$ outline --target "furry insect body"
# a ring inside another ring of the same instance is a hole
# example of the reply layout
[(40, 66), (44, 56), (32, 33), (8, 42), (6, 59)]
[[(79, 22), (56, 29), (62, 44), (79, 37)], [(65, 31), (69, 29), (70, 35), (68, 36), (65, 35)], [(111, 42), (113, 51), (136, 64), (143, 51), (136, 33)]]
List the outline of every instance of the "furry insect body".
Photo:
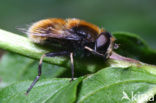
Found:
[(62, 51), (54, 53), (47, 53), (43, 56), (41, 58), (40, 63), (38, 69), (39, 72), (38, 75), (27, 91), (28, 94), (29, 92), (36, 83), (41, 75), (41, 70), (42, 60), (44, 56), (52, 57), (57, 56), (70, 56), (71, 63), (72, 79), (73, 81), (74, 77), (74, 62), (73, 57), (75, 56), (79, 56), (82, 58), (86, 56), (95, 55), (100, 56), (106, 60), (107, 59), (108, 59), (112, 52), (114, 45), (115, 38), (108, 32), (97, 26), (93, 24), (87, 22), (83, 20), (73, 18), (69, 19), (68, 19), (50, 18), (52, 19), (47, 19), (39, 21), (35, 23), (28, 29), (27, 33), (30, 40), (35, 43), (43, 45), (50, 45), (48, 44), (55, 46), (55, 48), (61, 48)]

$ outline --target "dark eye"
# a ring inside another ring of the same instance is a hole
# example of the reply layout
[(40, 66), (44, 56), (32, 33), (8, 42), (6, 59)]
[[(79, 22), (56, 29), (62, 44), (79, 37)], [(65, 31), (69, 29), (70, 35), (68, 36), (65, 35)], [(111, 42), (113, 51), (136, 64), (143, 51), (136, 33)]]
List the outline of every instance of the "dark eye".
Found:
[(105, 45), (108, 40), (108, 38), (105, 38), (107, 37), (103, 34), (101, 34), (97, 39), (96, 44), (97, 48), (98, 48)]
[(102, 53), (106, 52), (110, 44), (110, 38), (112, 37), (110, 33), (108, 32), (102, 32), (99, 36), (96, 41), (96, 49), (97, 51)]

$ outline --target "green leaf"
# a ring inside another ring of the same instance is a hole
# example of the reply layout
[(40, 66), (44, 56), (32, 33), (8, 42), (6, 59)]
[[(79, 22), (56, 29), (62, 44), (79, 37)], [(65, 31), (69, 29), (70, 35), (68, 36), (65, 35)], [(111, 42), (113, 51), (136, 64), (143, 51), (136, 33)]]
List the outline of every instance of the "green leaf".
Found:
[(56, 79), (46, 80), (42, 80), (36, 84), (34, 88), (32, 90), (28, 95), (25, 95), (25, 93), (27, 89), (30, 85), (31, 82), (23, 82), (15, 83), (6, 88), (1, 90), (0, 93), (0, 103), (43, 103), (47, 102), (54, 103), (73, 103), (76, 99), (77, 87), (79, 83), (80, 83), (83, 78), (79, 77), (81, 78), (75, 80), (72, 82), (69, 81), (69, 79)]
[(115, 50), (118, 54), (128, 57), (136, 59), (146, 63), (152, 64), (156, 64), (156, 59), (155, 61), (156, 55), (156, 51), (151, 49), (151, 48), (148, 47), (144, 40), (143, 40), (138, 36), (136, 34), (124, 32), (114, 32), (113, 34), (116, 38), (116, 43), (119, 44), (119, 48), (116, 50)]
[[(81, 85), (81, 89), (78, 95), (78, 98), (77, 103), (133, 103), (143, 103), (144, 100), (145, 101), (149, 100), (155, 93), (156, 95), (156, 72), (148, 71), (146, 71), (145, 67), (135, 67), (121, 68), (117, 67), (119, 68), (107, 68), (103, 69), (92, 75), (91, 75), (84, 79)], [(156, 69), (156, 67), (153, 68)], [(142, 102), (138, 102), (141, 101), (143, 101)], [(127, 94), (127, 98), (126, 96)]]
[[(6, 53), (2, 58), (0, 64), (0, 80), (1, 78), (0, 86), (4, 86), (3, 87), (8, 84), (18, 81), (25, 80), (32, 80), (36, 77), (37, 73), (38, 63), (40, 61), (38, 61), (31, 59), (28, 58), (14, 53)], [(43, 63), (43, 67), (41, 79), (46, 78), (51, 78), (56, 77), (63, 73), (65, 69), (65, 68), (46, 63)]]
[(21, 82), (13, 84), (5, 88), (0, 91), (0, 102), (5, 103), (10, 103), (14, 102), (19, 103), (31, 103), (29, 102), (38, 103), (74, 103), (74, 101), (78, 103), (142, 103), (147, 101), (151, 98), (156, 94), (156, 70), (155, 72), (156, 67), (152, 66), (147, 68), (146, 66), (141, 66), (143, 67), (138, 66), (140, 67), (131, 67), (125, 68), (115, 67), (111, 67), (103, 69), (94, 74), (86, 76), (85, 80), (81, 77), (77, 79), (71, 83), (70, 84), (69, 79), (60, 79), (42, 80), (37, 83), (28, 96), (25, 96), (24, 94), (29, 86), (31, 82)]

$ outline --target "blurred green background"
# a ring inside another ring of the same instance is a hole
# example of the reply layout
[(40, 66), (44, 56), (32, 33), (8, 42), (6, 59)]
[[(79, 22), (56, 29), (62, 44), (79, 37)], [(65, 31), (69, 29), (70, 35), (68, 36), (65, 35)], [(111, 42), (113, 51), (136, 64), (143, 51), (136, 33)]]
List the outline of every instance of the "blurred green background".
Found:
[(0, 0), (0, 28), (13, 32), (22, 34), (16, 28), (16, 27), (20, 27), (22, 28), (32, 24), (32, 23), (41, 19), (49, 18), (53, 17), (66, 18), (74, 18), (72, 17), (83, 19), (99, 26), (99, 27), (103, 27), (107, 30), (111, 32), (118, 31), (123, 31), (135, 33), (139, 35), (144, 39), (145, 39), (150, 46), (151, 47), (156, 49), (156, 45), (155, 41), (156, 37), (156, 0)]

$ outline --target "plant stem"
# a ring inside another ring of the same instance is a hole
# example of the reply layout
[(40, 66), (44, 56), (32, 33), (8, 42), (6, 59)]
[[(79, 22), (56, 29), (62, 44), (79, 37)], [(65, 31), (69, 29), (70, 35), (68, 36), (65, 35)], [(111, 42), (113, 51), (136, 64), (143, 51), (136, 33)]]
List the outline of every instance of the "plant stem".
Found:
[[(0, 29), (0, 48), (4, 49), (5, 50), (17, 53), (31, 58), (36, 59), (40, 59), (41, 55), (45, 53), (50, 52), (48, 50), (44, 49), (41, 47), (33, 43), (27, 38), (23, 36), (21, 36), (17, 34), (13, 33)], [(50, 63), (59, 65), (63, 63), (65, 60), (65, 58), (58, 57), (50, 58), (45, 57), (44, 60), (45, 61)]]

